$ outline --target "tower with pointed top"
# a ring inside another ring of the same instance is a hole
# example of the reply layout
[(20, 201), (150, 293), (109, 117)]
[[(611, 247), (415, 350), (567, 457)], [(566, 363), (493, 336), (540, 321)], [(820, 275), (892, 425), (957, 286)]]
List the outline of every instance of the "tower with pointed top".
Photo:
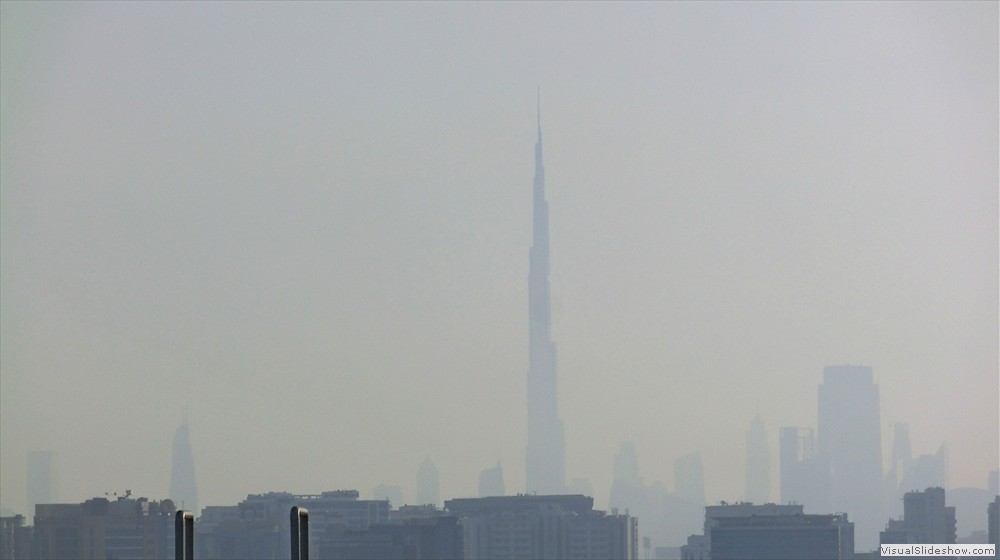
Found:
[(197, 508), (197, 492), (195, 478), (195, 470), (192, 449), (189, 436), (189, 430), (185, 413), (183, 422), (176, 432), (173, 441), (171, 479), (169, 495), (177, 507), (194, 512), (197, 517), (199, 512)]
[(529, 326), (529, 366), (527, 376), (527, 437), (526, 460), (526, 489), (527, 493), (550, 494), (563, 493), (565, 486), (565, 466), (563, 425), (558, 416), (557, 399), (556, 350), (551, 337), (551, 315), (549, 269), (549, 221), (548, 205), (544, 192), (545, 178), (542, 154), (542, 136), (539, 101), (537, 139), (535, 147), (535, 171), (533, 187), (533, 244), (529, 252), (528, 304)]

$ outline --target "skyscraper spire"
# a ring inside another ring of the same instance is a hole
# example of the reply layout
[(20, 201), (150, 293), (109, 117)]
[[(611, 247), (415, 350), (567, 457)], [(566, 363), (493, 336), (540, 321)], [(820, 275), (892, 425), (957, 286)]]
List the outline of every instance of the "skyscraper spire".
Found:
[(533, 188), (533, 243), (529, 255), (529, 367), (527, 377), (527, 438), (526, 461), (526, 489), (528, 493), (557, 494), (565, 490), (564, 440), (562, 423), (558, 416), (557, 397), (556, 350), (551, 338), (551, 307), (550, 302), (548, 205), (544, 194), (545, 179), (542, 155), (542, 133), (540, 123), (540, 97), (539, 93), (538, 126), (538, 137), (535, 148), (535, 172)]
[(197, 502), (197, 493), (195, 477), (195, 469), (192, 450), (190, 442), (186, 408), (185, 406), (183, 422), (176, 432), (173, 441), (171, 479), (169, 494), (177, 507), (194, 512), (198, 515)]
[(542, 140), (542, 133), (540, 121), (540, 86), (536, 86), (537, 106), (537, 125), (538, 139), (537, 141), (540, 147)]

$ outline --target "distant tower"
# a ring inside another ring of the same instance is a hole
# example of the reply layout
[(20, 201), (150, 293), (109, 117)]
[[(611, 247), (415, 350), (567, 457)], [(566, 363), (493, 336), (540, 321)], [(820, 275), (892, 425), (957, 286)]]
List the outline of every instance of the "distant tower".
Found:
[(199, 512), (197, 508), (197, 495), (195, 471), (192, 449), (189, 437), (189, 430), (186, 417), (177, 430), (173, 439), (172, 458), (171, 481), (169, 493), (171, 499), (178, 508), (193, 512), (197, 516)]
[(35, 512), (35, 505), (54, 503), (55, 499), (53, 470), (55, 453), (51, 451), (43, 450), (29, 453), (27, 457), (27, 493), (28, 519), (30, 520)]
[(894, 423), (893, 428), (892, 453), (892, 459), (889, 468), (901, 478), (907, 473), (912, 459), (912, 455), (908, 424), (904, 423)]
[(551, 316), (549, 270), (549, 222), (548, 204), (544, 193), (545, 181), (542, 154), (542, 136), (539, 104), (537, 141), (535, 147), (535, 172), (533, 186), (533, 243), (529, 255), (528, 301), (529, 329), (529, 366), (527, 376), (527, 437), (526, 460), (526, 489), (528, 493), (547, 494), (561, 494), (565, 488), (565, 458), (563, 426), (558, 416), (557, 397), (556, 348), (551, 338)]
[(756, 504), (765, 504), (771, 502), (770, 451), (767, 438), (767, 433), (763, 422), (758, 414), (754, 418), (746, 435), (745, 490), (747, 500)]
[(798, 504), (804, 506), (806, 513), (829, 513), (831, 509), (830, 501), (829, 464), (825, 457), (817, 456), (814, 430), (795, 427), (781, 427), (779, 434), (780, 500), (784, 504)]
[(373, 500), (387, 500), (390, 502), (390, 506), (397, 509), (405, 504), (402, 487), (395, 485), (380, 484), (373, 489)]
[(432, 504), (436, 506), (439, 504), (439, 473), (428, 455), (419, 468), (417, 474), (417, 505), (421, 505)]
[(692, 453), (675, 459), (675, 495), (681, 499), (700, 508), (705, 506), (704, 476), (700, 453)]
[(879, 390), (873, 379), (871, 366), (828, 366), (824, 368), (823, 382), (818, 389), (817, 445), (819, 453), (829, 460), (831, 479), (831, 496), (833, 509), (838, 512), (850, 512), (855, 522), (855, 539), (861, 549), (868, 549), (877, 544), (878, 532), (882, 527), (888, 509), (881, 498), (884, 494)]
[(495, 467), (486, 469), (481, 472), (479, 478), (479, 498), (495, 496), (505, 496), (505, 488), (502, 468), (499, 461)]
[(639, 476), (637, 455), (634, 442), (628, 441), (621, 441), (619, 453), (614, 458), (614, 468), (613, 472), (614, 480), (621, 480), (631, 485), (642, 486), (642, 481)]

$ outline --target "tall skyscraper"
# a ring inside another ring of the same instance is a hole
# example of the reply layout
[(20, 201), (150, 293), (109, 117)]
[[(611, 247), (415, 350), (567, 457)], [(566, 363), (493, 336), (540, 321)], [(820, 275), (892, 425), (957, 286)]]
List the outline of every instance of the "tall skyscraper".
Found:
[(675, 463), (675, 495), (681, 499), (695, 505), (700, 509), (705, 506), (704, 475), (700, 453), (692, 453), (676, 458)]
[(770, 453), (765, 426), (759, 415), (756, 415), (746, 436), (745, 491), (745, 498), (754, 504), (765, 504), (771, 501)]
[(29, 520), (34, 514), (36, 504), (43, 504), (54, 503), (55, 499), (53, 476), (54, 452), (45, 450), (30, 452), (27, 457), (27, 496), (28, 514)]
[(817, 455), (815, 448), (815, 432), (811, 429), (792, 427), (781, 427), (779, 434), (780, 494), (781, 503), (803, 505), (808, 513), (822, 513), (831, 511), (830, 488), (830, 473), (829, 463), (825, 457)]
[(496, 496), (505, 496), (505, 489), (502, 468), (499, 460), (496, 467), (491, 468), (481, 471), (479, 478), (479, 497), (482, 498)]
[(438, 470), (428, 455), (418, 469), (417, 476), (417, 505), (422, 505), (431, 504), (437, 506), (439, 502), (440, 487)]
[(819, 453), (829, 460), (832, 504), (835, 511), (851, 513), (856, 525), (856, 540), (862, 549), (870, 549), (877, 543), (878, 533), (889, 509), (883, 500), (883, 473), (879, 390), (873, 382), (872, 367), (843, 365), (824, 367), (823, 383), (818, 388), (817, 444)]
[(197, 516), (199, 512), (197, 508), (197, 494), (194, 463), (192, 450), (190, 442), (188, 425), (186, 419), (176, 431), (173, 439), (171, 481), (169, 492), (170, 497), (177, 507), (192, 512)]
[(530, 250), (528, 287), (529, 297), (529, 365), (527, 376), (527, 437), (526, 460), (526, 489), (528, 493), (559, 494), (565, 490), (565, 469), (563, 425), (558, 416), (557, 399), (556, 350), (551, 337), (551, 315), (549, 269), (549, 212), (544, 190), (545, 179), (542, 155), (542, 137), (539, 102), (537, 141), (535, 147), (535, 171), (533, 187), (533, 244)]

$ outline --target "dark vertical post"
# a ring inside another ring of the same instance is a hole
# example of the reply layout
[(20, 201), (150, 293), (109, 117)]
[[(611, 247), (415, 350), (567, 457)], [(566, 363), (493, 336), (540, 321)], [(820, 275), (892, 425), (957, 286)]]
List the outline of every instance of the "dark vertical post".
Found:
[(175, 517), (175, 560), (194, 560), (194, 520), (193, 513), (182, 510), (177, 510)]
[(175, 560), (184, 560), (184, 510), (177, 510), (175, 517), (175, 542), (174, 546), (175, 550)]
[(185, 512), (184, 516), (185, 530), (185, 560), (194, 560), (194, 517), (192, 512)]
[(305, 507), (293, 506), (290, 512), (290, 524), (291, 560), (309, 560), (308, 510)]
[(301, 549), (300, 560), (309, 560), (309, 526), (308, 511), (304, 508), (300, 508), (300, 545)]

